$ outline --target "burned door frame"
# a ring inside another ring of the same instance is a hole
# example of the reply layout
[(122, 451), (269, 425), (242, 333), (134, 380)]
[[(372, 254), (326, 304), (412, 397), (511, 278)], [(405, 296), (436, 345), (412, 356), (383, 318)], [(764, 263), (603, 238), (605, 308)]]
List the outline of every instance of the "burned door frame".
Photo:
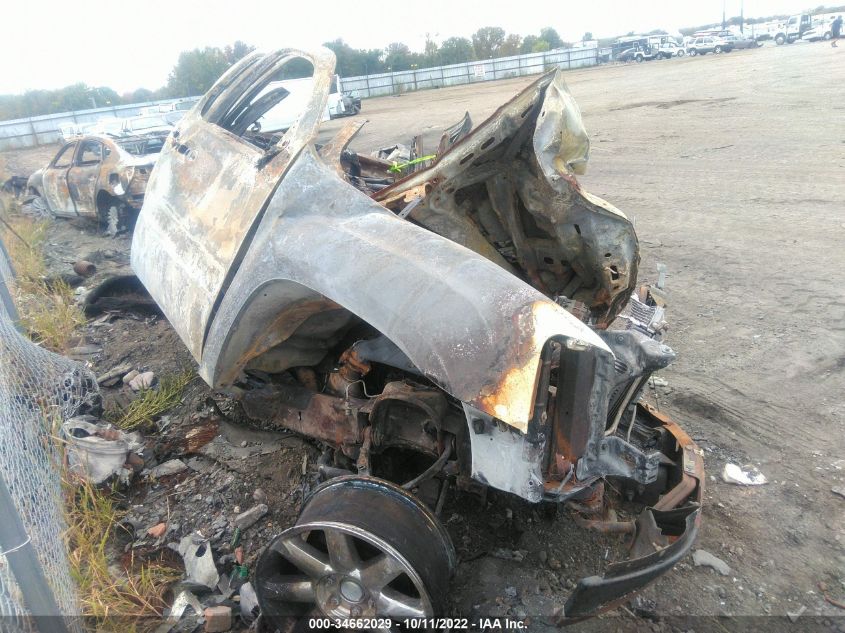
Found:
[[(105, 144), (101, 139), (88, 138), (79, 141), (71, 166), (67, 173), (67, 179), (69, 194), (75, 206), (77, 215), (84, 216), (97, 216), (97, 193), (99, 189), (99, 181), (103, 165)], [(86, 144), (95, 144), (99, 146), (99, 160), (95, 163), (81, 164), (83, 152)], [(93, 179), (88, 177), (93, 175)]]
[[(48, 208), (57, 216), (74, 217), (78, 215), (75, 204), (69, 191), (68, 174), (74, 163), (79, 144), (78, 140), (74, 140), (63, 146), (54, 157), (43, 173), (42, 178), (43, 195), (47, 203)], [(70, 151), (70, 158), (66, 167), (59, 167), (56, 162)]]
[[(202, 357), (206, 336), (220, 301), (237, 268), (243, 249), (250, 244), (249, 235), (260, 219), (270, 197), (293, 160), (311, 140), (321, 122), (335, 60), (329, 50), (313, 54), (286, 48), (270, 55), (250, 54), (229, 70), (177, 125), (161, 154), (147, 187), (144, 209), (133, 232), (132, 264), (198, 362)], [(264, 92), (285, 65), (301, 57), (312, 64), (314, 81), (309, 102), (297, 121), (273, 144), (264, 149), (244, 138), (250, 126), (284, 96)], [(168, 279), (161, 279), (158, 273), (162, 266), (175, 269)], [(174, 225), (185, 227), (184, 231), (165, 230)]]

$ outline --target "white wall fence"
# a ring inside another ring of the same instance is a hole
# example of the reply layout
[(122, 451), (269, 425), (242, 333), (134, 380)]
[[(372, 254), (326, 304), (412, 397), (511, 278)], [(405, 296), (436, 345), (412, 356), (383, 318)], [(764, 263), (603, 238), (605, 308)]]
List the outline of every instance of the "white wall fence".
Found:
[(341, 79), (343, 91), (351, 91), (361, 98), (393, 95), (421, 89), (436, 88), (538, 74), (556, 67), (571, 69), (595, 65), (609, 58), (610, 49), (587, 48), (557, 49), (551, 51), (434, 67), (354, 77), (345, 77)]
[(196, 101), (198, 97), (194, 98), (162, 100), (59, 113), (31, 117), (0, 122), (0, 150), (4, 150), (28, 147), (59, 142), (59, 128), (64, 125), (95, 123), (102, 119), (118, 117), (125, 118), (138, 115), (143, 107), (190, 101)]

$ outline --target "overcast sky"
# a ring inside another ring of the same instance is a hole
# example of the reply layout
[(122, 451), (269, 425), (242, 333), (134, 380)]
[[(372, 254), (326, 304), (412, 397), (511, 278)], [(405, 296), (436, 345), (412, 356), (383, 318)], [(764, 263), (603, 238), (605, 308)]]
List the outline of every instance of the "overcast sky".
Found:
[[(524, 36), (548, 25), (558, 30), (564, 40), (579, 40), (586, 30), (603, 37), (662, 28), (669, 31), (721, 20), (724, 1), (728, 17), (739, 14), (741, 0), (582, 0), (486, 0), (480, 3), (461, 0), (314, 0), (301, 2), (241, 0), (168, 1), (18, 0), (4, 3), (0, 58), (4, 61), (0, 75), (0, 93), (17, 93), (36, 88), (56, 88), (82, 81), (91, 86), (109, 86), (122, 93), (141, 87), (155, 89), (164, 85), (180, 51), (205, 46), (223, 46), (239, 39), (263, 49), (293, 46), (312, 48), (340, 36), (354, 47), (381, 48), (394, 41), (404, 41), (414, 50), (421, 51), (427, 32), (438, 42), (451, 36), (469, 36), (481, 26), (498, 26)], [(809, 0), (745, 0), (745, 17), (797, 12), (816, 2)]]

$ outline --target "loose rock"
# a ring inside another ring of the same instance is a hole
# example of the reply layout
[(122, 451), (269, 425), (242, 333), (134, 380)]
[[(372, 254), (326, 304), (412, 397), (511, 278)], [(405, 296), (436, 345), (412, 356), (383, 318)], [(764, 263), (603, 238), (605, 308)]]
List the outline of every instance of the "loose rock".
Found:
[(132, 365), (129, 363), (125, 363), (115, 367), (101, 375), (97, 379), (98, 384), (105, 386), (111, 386), (132, 370)]
[(728, 564), (708, 551), (699, 549), (694, 552), (693, 557), (693, 561), (696, 566), (706, 566), (712, 568), (722, 575), (726, 576), (730, 574), (731, 570)]
[(182, 472), (187, 469), (187, 465), (180, 459), (172, 459), (157, 466), (149, 471), (150, 477), (159, 478), (175, 474)]
[(222, 633), (231, 629), (232, 623), (232, 612), (230, 606), (220, 605), (219, 606), (209, 607), (204, 610), (203, 615), (205, 619), (205, 633)]
[(155, 375), (153, 372), (149, 371), (137, 375), (133, 379), (129, 381), (130, 388), (134, 391), (139, 391), (143, 389), (148, 389), (153, 386), (155, 379)]
[(268, 505), (261, 503), (237, 515), (234, 520), (234, 525), (242, 530), (247, 529), (253, 525), (265, 515), (268, 513)]

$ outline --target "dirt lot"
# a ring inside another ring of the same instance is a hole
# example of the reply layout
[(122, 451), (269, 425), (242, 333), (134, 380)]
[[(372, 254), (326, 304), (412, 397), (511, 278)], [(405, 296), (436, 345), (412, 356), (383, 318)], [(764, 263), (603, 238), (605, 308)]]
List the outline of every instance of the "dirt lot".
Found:
[[(641, 281), (654, 281), (658, 262), (668, 266), (670, 343), (679, 359), (662, 375), (669, 383), (651, 395), (705, 448), (708, 477), (703, 527), (697, 545), (724, 560), (733, 570), (727, 577), (687, 560), (613, 615), (637, 616), (626, 623), (652, 630), (745, 630), (753, 625), (775, 631), (792, 625), (784, 616), (806, 608), (795, 627), (845, 630), (845, 611), (825, 601), (818, 585), (825, 582), (829, 596), (845, 602), (845, 499), (830, 491), (845, 486), (845, 299), (841, 283), (845, 235), (845, 104), (832, 79), (842, 76), (845, 53), (825, 44), (800, 44), (719, 55), (577, 71), (566, 74), (593, 142), (589, 174), (579, 179), (586, 189), (611, 201), (634, 220), (641, 243)], [(548, 614), (574, 580), (608, 551), (599, 539), (574, 527), (564, 516), (556, 521), (523, 505), (496, 496), (486, 514), (447, 506), (446, 517), (462, 558), (453, 598), (456, 613)], [(477, 124), (529, 82), (524, 78), (364, 101), (363, 113), (370, 121), (351, 146), (361, 152), (424, 133), (426, 148), (434, 149), (441, 130), (468, 110)], [(143, 352), (108, 353), (95, 361), (101, 371), (129, 356), (138, 364), (155, 365), (156, 351), (180, 345), (165, 323), (143, 332), (140, 323), (109, 328), (102, 347), (144, 345)], [(771, 483), (747, 489), (723, 483), (718, 476), (726, 462), (757, 464)], [(0, 155), (3, 174), (23, 173), (42, 164), (55, 148)], [(296, 495), (286, 488), (268, 502), (277, 528), (289, 522)], [(55, 242), (67, 244), (80, 227), (57, 225)], [(521, 561), (504, 560), (495, 548), (527, 552)], [(593, 630), (622, 625), (603, 619), (580, 626)], [(329, 137), (343, 122), (326, 123), (320, 137)], [(193, 402), (174, 414), (187, 425)], [(743, 616), (781, 615), (777, 620)]]

